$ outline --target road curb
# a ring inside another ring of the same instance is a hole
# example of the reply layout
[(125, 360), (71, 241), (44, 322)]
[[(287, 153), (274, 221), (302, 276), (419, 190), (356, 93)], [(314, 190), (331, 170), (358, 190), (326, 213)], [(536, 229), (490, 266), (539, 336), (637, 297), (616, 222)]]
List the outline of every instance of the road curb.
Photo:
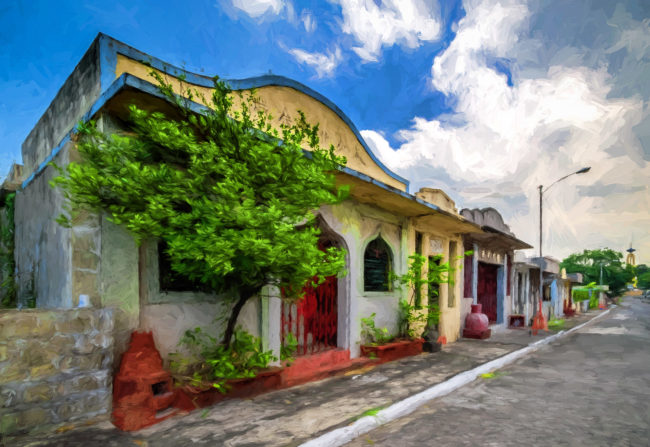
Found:
[(501, 368), (549, 343), (578, 330), (588, 324), (600, 318), (609, 313), (611, 308), (585, 322), (566, 331), (562, 331), (498, 358), (456, 375), (449, 379), (394, 404), (380, 411), (376, 415), (362, 417), (350, 425), (333, 430), (300, 445), (300, 447), (339, 447), (378, 427), (394, 420), (405, 416), (413, 412), (422, 405), (436, 398), (446, 395), (459, 388), (477, 379), (479, 375)]

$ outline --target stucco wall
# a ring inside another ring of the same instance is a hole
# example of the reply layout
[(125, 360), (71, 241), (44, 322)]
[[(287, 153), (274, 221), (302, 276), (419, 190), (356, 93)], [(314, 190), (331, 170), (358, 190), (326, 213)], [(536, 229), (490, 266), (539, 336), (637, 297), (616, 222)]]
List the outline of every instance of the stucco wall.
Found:
[[(319, 132), (321, 147), (328, 148), (330, 144), (334, 145), (337, 154), (347, 157), (347, 166), (352, 169), (361, 172), (402, 191), (406, 190), (405, 184), (389, 175), (375, 162), (354, 133), (335, 111), (316, 99), (291, 87), (270, 85), (260, 87), (256, 89), (257, 100), (251, 111), (254, 116), (257, 112), (258, 108), (271, 113), (273, 118), (271, 122), (275, 128), (280, 129), (281, 124), (291, 124), (298, 116), (299, 110), (305, 113), (308, 122), (319, 125)], [(158, 84), (150, 74), (150, 67), (118, 53), (115, 75), (116, 79), (124, 73), (128, 73), (154, 84)], [(177, 80), (167, 76), (167, 80), (172, 84), (178, 94), (187, 90), (188, 84), (183, 87)], [(212, 96), (212, 89), (194, 85), (190, 85), (207, 98)], [(241, 101), (238, 95), (233, 95), (233, 107), (237, 109), (241, 108)], [(249, 91), (242, 90), (245, 99)]]
[(361, 319), (376, 313), (375, 322), (377, 327), (386, 327), (392, 334), (397, 332), (397, 315), (398, 303), (404, 292), (398, 289), (385, 292), (364, 292), (363, 271), (363, 257), (367, 244), (380, 234), (390, 247), (393, 257), (393, 269), (398, 274), (403, 274), (406, 269), (407, 220), (377, 208), (349, 200), (339, 205), (322, 207), (319, 212), (326, 225), (343, 240), (348, 251), (348, 275), (339, 281), (339, 347), (350, 349), (352, 358), (360, 355), (361, 329)]
[(98, 40), (95, 40), (61, 88), (43, 115), (27, 137), (22, 146), (22, 154), (25, 175), (30, 175), (33, 171), (51, 152), (81, 118), (99, 96), (100, 92), (100, 78)]
[[(102, 258), (101, 271), (102, 305), (116, 307), (115, 352), (117, 359), (127, 349), (130, 333), (137, 328), (153, 331), (156, 345), (164, 359), (168, 360), (168, 353), (179, 351), (178, 342), (186, 330), (201, 327), (214, 336), (219, 336), (224, 328), (224, 322), (214, 321), (227, 314), (229, 308), (224, 307), (224, 301), (229, 298), (224, 295), (219, 296), (196, 292), (162, 292), (159, 287), (158, 256), (156, 243), (144, 242), (141, 247), (137, 247), (131, 235), (125, 230), (111, 223), (104, 218), (102, 222)], [(255, 336), (261, 336), (259, 299), (255, 298), (249, 301), (244, 307), (238, 319), (238, 324)]]
[[(440, 287), (441, 291), (440, 302), (441, 317), (439, 327), (439, 333), (446, 338), (447, 342), (452, 342), (458, 339), (460, 335), (462, 302), (462, 294), (461, 283), (463, 282), (462, 261), (456, 258), (463, 253), (461, 250), (463, 245), (461, 240), (457, 237), (451, 238), (443, 238), (444, 244), (444, 253), (443, 262), (449, 262), (454, 274), (450, 278), (450, 282)], [(456, 241), (456, 249), (454, 253), (450, 251), (450, 241)], [(454, 296), (453, 305), (450, 307), (450, 290), (454, 289)]]
[[(72, 307), (71, 248), (72, 232), (54, 221), (63, 211), (63, 196), (59, 190), (51, 188), (48, 182), (58, 174), (52, 167), (48, 167), (23, 190), (18, 191), (16, 195), (15, 224), (15, 256), (17, 272), (18, 303), (24, 305), (35, 295), (37, 308)], [(55, 162), (60, 165), (67, 164), (69, 144), (55, 158)]]
[[(114, 357), (118, 362), (121, 355), (128, 347), (131, 332), (137, 328), (139, 323), (139, 288), (138, 265), (138, 249), (132, 236), (125, 229), (114, 224), (107, 220), (106, 216), (101, 217), (100, 243), (101, 263), (99, 267), (98, 287), (101, 298), (101, 306), (115, 308)], [(115, 367), (120, 366), (117, 361)]]
[[(217, 302), (201, 302), (191, 301), (168, 303), (148, 304), (143, 306), (142, 313), (142, 328), (149, 331), (153, 331), (155, 344), (166, 362), (169, 358), (169, 353), (182, 351), (182, 347), (177, 345), (185, 332), (196, 327), (201, 327), (209, 334), (219, 339), (225, 327), (223, 323), (215, 320), (225, 312), (229, 312), (229, 308), (224, 307), (223, 299)], [(244, 307), (238, 318), (238, 325), (250, 333), (259, 337), (261, 333), (260, 328), (260, 311), (258, 298), (252, 298)]]
[[(429, 225), (419, 224), (411, 226), (408, 234), (409, 246), (408, 255), (415, 253), (415, 237), (416, 231), (422, 234), (422, 255), (426, 257), (438, 255), (442, 255), (442, 263), (450, 262), (450, 266), (454, 269), (453, 274), (450, 278), (450, 283), (440, 285), (439, 290), (438, 303), (440, 311), (440, 318), (438, 329), (440, 336), (444, 336), (448, 343), (459, 339), (461, 327), (461, 314), (463, 306), (462, 298), (463, 292), (463, 261), (456, 259), (464, 253), (462, 240), (456, 233), (448, 231)], [(422, 304), (428, 304), (428, 292), (425, 287), (422, 292)], [(456, 246), (454, 254), (450, 252), (450, 242), (455, 242)], [(453, 288), (454, 296), (452, 305), (450, 307), (450, 292)], [(425, 272), (429, 266), (425, 265)]]

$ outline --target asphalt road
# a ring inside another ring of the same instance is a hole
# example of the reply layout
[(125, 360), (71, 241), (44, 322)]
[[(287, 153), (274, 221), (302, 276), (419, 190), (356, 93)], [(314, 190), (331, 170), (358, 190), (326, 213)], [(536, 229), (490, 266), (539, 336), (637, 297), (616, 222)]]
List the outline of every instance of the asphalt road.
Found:
[(388, 446), (393, 447), (426, 446), (650, 446), (650, 302), (628, 297), (621, 305), (606, 316), (516, 362), (501, 370), (492, 378), (482, 378), (446, 396), (421, 407), (409, 416), (384, 425), (354, 440), (347, 446)]

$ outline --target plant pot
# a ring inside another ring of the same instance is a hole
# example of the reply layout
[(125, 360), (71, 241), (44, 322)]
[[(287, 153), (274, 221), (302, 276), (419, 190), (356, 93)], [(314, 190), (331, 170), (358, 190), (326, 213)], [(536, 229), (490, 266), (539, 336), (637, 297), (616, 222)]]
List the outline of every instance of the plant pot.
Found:
[(378, 346), (366, 345), (361, 345), (361, 352), (363, 356), (379, 358), (379, 363), (383, 363), (401, 358), (420, 354), (423, 351), (422, 347), (425, 340), (421, 339), (409, 340), (400, 340)]
[(463, 331), (463, 337), (467, 338), (484, 339), (489, 338), (491, 334), (491, 330), (488, 328), (489, 322), (487, 315), (482, 313), (482, 304), (471, 304), (471, 313), (467, 315), (465, 322), (465, 328)]
[(250, 378), (243, 378), (233, 379), (226, 381), (227, 392), (223, 393), (213, 387), (197, 387), (186, 385), (179, 388), (178, 397), (173, 405), (186, 411), (191, 411), (197, 408), (203, 408), (209, 406), (226, 399), (235, 398), (243, 398), (250, 397), (281, 388), (281, 375), (283, 368), (273, 367), (258, 372), (257, 376)]
[(422, 348), (424, 352), (439, 352), (442, 347), (442, 343), (439, 341), (440, 339), (438, 330), (434, 327), (426, 327), (422, 335), (424, 342)]

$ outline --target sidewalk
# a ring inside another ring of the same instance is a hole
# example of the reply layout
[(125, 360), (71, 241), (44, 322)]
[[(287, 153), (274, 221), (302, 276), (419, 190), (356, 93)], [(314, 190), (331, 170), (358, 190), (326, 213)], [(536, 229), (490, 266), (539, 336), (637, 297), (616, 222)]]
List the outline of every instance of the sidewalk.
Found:
[[(204, 410), (197, 410), (187, 415), (174, 417), (154, 426), (132, 433), (121, 432), (106, 421), (91, 426), (79, 427), (63, 433), (34, 436), (13, 441), (16, 446), (78, 445), (126, 446), (130, 445), (149, 446), (204, 445), (216, 446), (296, 446), (336, 429), (347, 426), (363, 416), (369, 415), (448, 380), (454, 376), (501, 357), (555, 334), (556, 330), (532, 336), (527, 328), (502, 331), (485, 340), (463, 339), (445, 346), (441, 352), (421, 355), (349, 372), (345, 375), (274, 392), (244, 400), (235, 399), (226, 401)], [(563, 330), (567, 330), (592, 319), (604, 311), (591, 311), (587, 314), (567, 319)]]

